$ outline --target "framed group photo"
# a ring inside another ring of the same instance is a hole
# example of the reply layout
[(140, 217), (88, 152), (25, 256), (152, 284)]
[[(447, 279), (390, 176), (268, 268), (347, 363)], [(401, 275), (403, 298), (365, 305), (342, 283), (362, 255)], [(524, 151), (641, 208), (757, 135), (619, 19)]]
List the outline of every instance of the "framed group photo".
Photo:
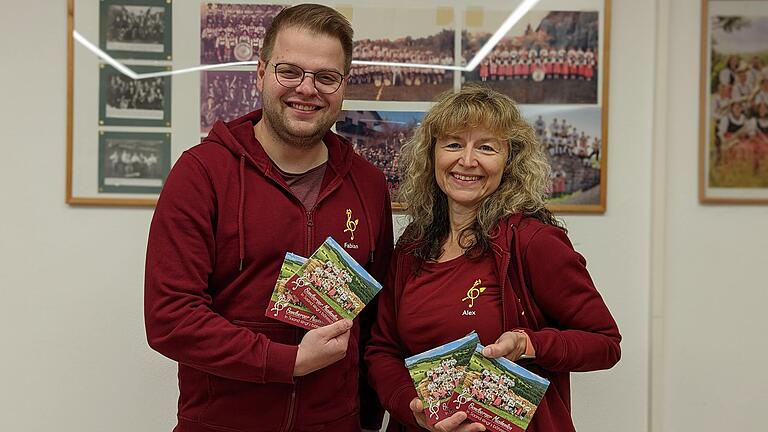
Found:
[[(522, 1), (489, 0), (482, 3), (414, 3), (407, 0), (372, 0), (330, 4), (349, 19), (354, 29), (353, 64), (347, 79), (345, 102), (333, 130), (347, 139), (356, 152), (384, 172), (395, 211), (408, 207), (400, 195), (400, 147), (412, 137), (422, 118), (442, 92), (458, 91), (466, 83), (481, 83), (512, 97), (535, 130), (552, 168), (549, 206), (554, 212), (603, 213), (606, 207), (607, 170), (608, 58), (610, 35), (610, 0), (541, 0), (512, 27), (472, 71), (464, 68)], [(229, 121), (261, 107), (262, 97), (256, 84), (257, 66), (267, 29), (281, 9), (295, 3), (278, 0), (211, 0), (184, 2), (168, 0), (69, 0), (67, 200), (69, 204), (154, 206), (169, 170), (182, 152), (205, 138), (216, 120)], [(78, 43), (71, 37), (74, 30), (112, 59), (97, 55), (84, 43)], [(198, 66), (204, 69), (190, 73), (177, 73)], [(365, 62), (385, 62), (389, 65), (371, 65)]]
[(718, 1), (702, 0), (701, 72), (700, 109), (699, 196), (702, 203), (741, 204), (768, 204), (768, 3), (757, 1)]

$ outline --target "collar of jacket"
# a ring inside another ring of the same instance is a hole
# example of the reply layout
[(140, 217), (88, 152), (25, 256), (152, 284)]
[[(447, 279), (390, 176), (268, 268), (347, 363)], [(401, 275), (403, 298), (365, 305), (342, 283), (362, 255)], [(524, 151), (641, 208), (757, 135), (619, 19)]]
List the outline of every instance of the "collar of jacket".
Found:
[[(205, 140), (215, 142), (225, 147), (237, 158), (243, 157), (245, 161), (264, 173), (271, 171), (271, 161), (260, 143), (256, 140), (257, 145), (245, 145), (237, 140), (230, 130), (248, 121), (254, 125), (262, 118), (262, 110), (260, 109), (228, 122), (216, 121)], [(352, 164), (351, 156), (352, 148), (337, 135), (329, 130), (323, 137), (323, 142), (328, 148), (328, 164), (339, 177), (343, 177), (350, 171)]]
[[(205, 141), (214, 142), (228, 149), (235, 158), (239, 159), (238, 239), (239, 259), (239, 271), (243, 270), (246, 252), (245, 246), (244, 206), (246, 185), (245, 178), (246, 162), (264, 175), (271, 178), (280, 184), (284, 188), (289, 189), (282, 180), (277, 180), (275, 176), (271, 174), (272, 164), (270, 159), (259, 142), (254, 138), (255, 145), (244, 144), (237, 140), (230, 130), (247, 122), (255, 125), (262, 118), (262, 110), (258, 110), (228, 122), (218, 121), (214, 124)], [(353, 157), (352, 147), (337, 135), (329, 130), (323, 137), (323, 142), (328, 148), (328, 164), (337, 176), (329, 183), (329, 187), (337, 187), (341, 179), (349, 173), (351, 182), (356, 191), (361, 198), (362, 210), (368, 220), (370, 215), (362, 195), (355, 179), (351, 172)], [(372, 227), (368, 226), (368, 233), (370, 244), (374, 247), (374, 238)], [(369, 259), (373, 261), (374, 251), (372, 248)], [(318, 200), (323, 195), (322, 190)]]

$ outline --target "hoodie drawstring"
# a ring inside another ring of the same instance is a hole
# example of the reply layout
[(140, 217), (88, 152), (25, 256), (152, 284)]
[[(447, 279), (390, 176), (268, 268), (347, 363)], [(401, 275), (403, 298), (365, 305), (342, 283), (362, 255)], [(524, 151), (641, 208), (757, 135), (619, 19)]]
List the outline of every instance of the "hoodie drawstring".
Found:
[(245, 155), (241, 153), (239, 171), (240, 188), (238, 206), (238, 228), (239, 250), (239, 271), (242, 271), (244, 262), (245, 252), (244, 225), (243, 226), (244, 210), (245, 188), (244, 174), (245, 164)]
[(369, 221), (364, 225), (366, 225), (370, 248), (369, 259), (369, 263), (373, 265), (374, 259), (374, 255), (376, 246), (373, 232), (373, 228), (370, 222), (371, 220), (368, 210), (366, 206), (364, 197), (361, 193), (354, 176), (352, 171), (350, 169), (349, 173), (352, 184), (357, 194), (360, 199), (362, 210), (366, 221)]

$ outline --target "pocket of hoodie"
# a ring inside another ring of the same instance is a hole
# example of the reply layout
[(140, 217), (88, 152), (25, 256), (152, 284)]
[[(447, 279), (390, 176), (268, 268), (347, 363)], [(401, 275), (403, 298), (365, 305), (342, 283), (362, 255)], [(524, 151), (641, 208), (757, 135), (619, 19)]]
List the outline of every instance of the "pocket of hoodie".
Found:
[[(209, 375), (210, 402), (205, 417), (204, 422), (214, 425), (246, 431), (272, 431), (279, 430), (287, 416), (294, 385), (281, 383), (258, 383), (229, 379), (214, 375)], [(298, 330), (279, 323), (267, 323), (238, 320), (232, 320), (232, 323), (247, 328), (253, 332), (262, 334), (274, 342), (293, 345), (297, 344)]]

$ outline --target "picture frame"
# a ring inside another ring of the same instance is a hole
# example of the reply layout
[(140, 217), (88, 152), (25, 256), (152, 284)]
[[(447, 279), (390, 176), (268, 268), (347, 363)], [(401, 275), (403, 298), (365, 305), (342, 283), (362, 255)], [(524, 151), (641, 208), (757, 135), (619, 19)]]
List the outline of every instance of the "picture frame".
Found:
[(172, 60), (171, 46), (172, 42), (172, 0), (100, 0), (99, 35), (99, 45), (101, 49), (116, 59), (137, 59)]
[[(129, 133), (165, 134), (170, 142), (170, 166), (184, 150), (202, 141), (215, 118), (232, 119), (261, 106), (261, 96), (255, 86), (245, 82), (256, 77), (254, 65), (234, 65), (163, 78), (154, 85), (161, 87), (165, 106), (145, 110), (109, 93), (107, 86), (113, 66), (73, 39), (73, 30), (135, 73), (169, 72), (199, 65), (208, 67), (222, 59), (254, 61), (263, 41), (263, 29), (287, 2), (276, 0), (221, 0), (209, 2), (172, 2), (168, 0), (68, 0), (68, 51), (67, 164), (66, 202), (75, 205), (153, 206), (160, 194), (149, 189), (120, 189), (120, 193), (102, 185), (99, 137), (106, 133)], [(547, 205), (556, 213), (602, 213), (606, 210), (610, 13), (610, 0), (542, 0), (518, 26), (513, 27), (502, 41), (502, 47), (518, 49), (533, 44), (541, 51), (543, 39), (560, 48), (581, 36), (585, 48), (592, 50), (596, 65), (589, 75), (572, 74), (558, 84), (545, 71), (543, 80), (530, 66), (527, 75), (518, 73), (516, 78), (488, 78), (502, 91), (519, 100), (521, 113), (538, 131), (552, 164), (552, 196)], [(368, 26), (356, 41), (357, 53), (369, 60), (413, 59), (444, 64), (454, 69), (438, 73), (428, 68), (421, 80), (405, 78), (410, 69), (373, 69), (370, 80), (358, 79), (362, 97), (346, 97), (341, 113), (358, 112), (418, 118), (428, 111), (443, 87), (456, 92), (464, 83), (479, 79), (480, 69), (473, 74), (458, 70), (470, 60), (470, 52), (462, 46), (462, 39), (476, 49), (511, 11), (509, 1), (489, 0), (476, 7), (473, 3), (440, 6), (413, 5), (406, 0), (373, 0), (334, 5), (355, 27)], [(161, 51), (158, 42), (151, 47), (116, 44), (116, 35), (106, 44), (104, 35), (110, 34), (103, 17), (123, 7), (142, 16), (155, 14), (155, 22), (163, 21), (162, 55), (144, 55)], [(224, 10), (232, 9), (246, 20), (230, 54), (215, 52), (209, 36), (220, 29), (217, 6)], [(371, 161), (384, 171), (390, 185), (393, 210), (402, 211), (408, 205), (398, 197), (396, 168), (400, 144), (412, 134), (412, 129), (397, 132), (398, 143), (388, 142), (391, 159)], [(538, 27), (554, 29), (559, 21), (571, 23), (569, 30), (537, 39), (530, 34), (543, 35)], [(385, 16), (406, 23), (396, 31), (383, 24)], [(531, 92), (522, 95), (516, 90), (533, 84)], [(176, 39), (190, 42), (173, 45), (170, 22)], [(429, 20), (430, 28), (420, 28), (417, 24)], [(565, 94), (572, 96), (553, 100), (552, 95)], [(235, 88), (227, 93), (217, 88), (217, 78), (221, 88)], [(561, 91), (578, 87), (589, 91)], [(366, 143), (366, 151), (379, 144)], [(410, 47), (411, 51), (398, 49), (401, 45)], [(557, 125), (557, 133), (549, 125)]]
[(724, 1), (702, 0), (701, 7), (700, 123), (699, 140), (699, 201), (704, 204), (768, 204), (768, 29), (768, 3), (756, 1)]

